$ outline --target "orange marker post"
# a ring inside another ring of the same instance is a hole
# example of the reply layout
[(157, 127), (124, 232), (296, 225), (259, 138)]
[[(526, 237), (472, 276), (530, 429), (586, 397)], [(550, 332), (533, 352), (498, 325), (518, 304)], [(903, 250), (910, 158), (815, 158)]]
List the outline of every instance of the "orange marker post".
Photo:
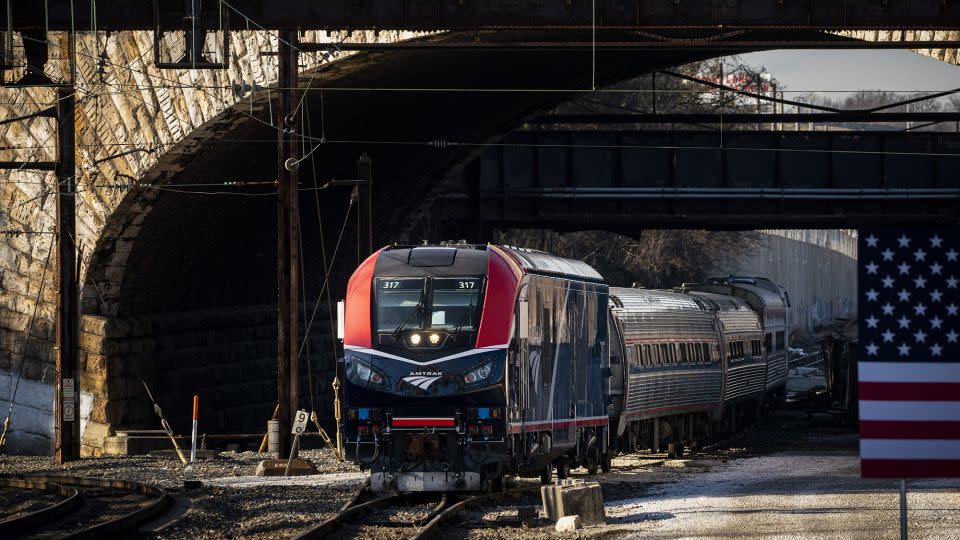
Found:
[(193, 407), (192, 436), (190, 460), (191, 464), (195, 461), (197, 444), (198, 430), (198, 404), (199, 398), (196, 394), (193, 398)]

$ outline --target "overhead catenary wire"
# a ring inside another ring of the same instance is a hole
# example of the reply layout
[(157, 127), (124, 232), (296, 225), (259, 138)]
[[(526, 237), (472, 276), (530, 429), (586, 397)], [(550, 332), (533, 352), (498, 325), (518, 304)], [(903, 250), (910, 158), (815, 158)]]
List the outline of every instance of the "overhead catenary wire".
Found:
[[(315, 140), (319, 143), (310, 150), (309, 155), (313, 160), (313, 153), (323, 144), (355, 144), (426, 145), (438, 148), (461, 146), (539, 147), (606, 148), (611, 146), (576, 143), (566, 144), (529, 144), (505, 142), (477, 142), (444, 140), (416, 141), (394, 140), (331, 140), (326, 138), (323, 114), (321, 109), (322, 133), (320, 138), (301, 135), (302, 140)], [(188, 190), (176, 185), (154, 186), (148, 188), (192, 195), (221, 195), (268, 196), (272, 193), (252, 194), (245, 194), (234, 192)], [(787, 152), (823, 152), (853, 154), (875, 154), (880, 152), (857, 150), (786, 149), (780, 148), (735, 148), (727, 146), (728, 149), (760, 152), (764, 151)], [(616, 145), (621, 148), (670, 149), (703, 149), (716, 148), (711, 146), (692, 147), (688, 146), (646, 145)], [(881, 152), (890, 155), (946, 157), (954, 157), (956, 155), (932, 152)], [(172, 80), (148, 72), (110, 62), (111, 66), (122, 68), (135, 73), (141, 73), (150, 78), (158, 78), (168, 81)], [(626, 93), (635, 93), (648, 91), (644, 89), (601, 89), (592, 90), (597, 93), (615, 92)], [(227, 86), (202, 85), (196, 84), (186, 85), (181, 83), (178, 87), (191, 88), (227, 89)], [(124, 87), (149, 88), (135, 85), (127, 85), (118, 81), (114, 86)], [(708, 93), (712, 91), (689, 89), (673, 91)], [(465, 91), (491, 91), (496, 89), (482, 88), (463, 89)], [(242, 142), (237, 139), (214, 140), (209, 142)], [(206, 93), (213, 99), (226, 104), (219, 96)], [(101, 94), (95, 91), (83, 97), (88, 99)], [(451, 89), (432, 88), (415, 90), (446, 91)], [(800, 107), (820, 108), (806, 103), (799, 103)], [(554, 91), (558, 89), (529, 89), (533, 91)], [(957, 90), (939, 92), (942, 95), (949, 95)], [(75, 54), (89, 57), (92, 56), (76, 50)], [(410, 90), (377, 88), (376, 91), (401, 90)], [(267, 123), (251, 114), (250, 117), (262, 123)], [(273, 144), (275, 141), (265, 139), (264, 143)], [(320, 90), (330, 90), (336, 88), (324, 87)], [(515, 91), (523, 89), (502, 89), (506, 91)], [(268, 125), (278, 130), (271, 121)], [(136, 92), (131, 94), (143, 100)], [(84, 147), (95, 147), (100, 145), (93, 144)], [(658, 92), (669, 92), (659, 88)], [(323, 92), (321, 92), (321, 103), (323, 100)], [(165, 85), (154, 85), (159, 88)], [(899, 106), (893, 103), (890, 107)], [(131, 146), (137, 143), (126, 143)], [(301, 98), (306, 95), (307, 88)], [(143, 54), (138, 60), (143, 60)]]
[[(388, 139), (367, 141), (327, 140), (324, 122), (324, 91), (337, 91), (336, 88), (327, 88), (311, 89), (314, 72), (306, 89), (302, 89), (302, 94), (297, 107), (303, 106), (306, 112), (309, 101), (306, 101), (307, 92), (320, 90), (321, 107), (320, 113), (321, 123), (321, 136), (315, 139), (309, 131), (305, 136), (298, 135), (302, 146), (308, 141), (319, 142), (297, 162), (302, 161), (309, 157), (313, 164), (314, 182), (314, 191), (317, 202), (318, 220), (320, 216), (319, 191), (328, 185), (319, 186), (316, 176), (317, 172), (314, 152), (323, 144), (362, 144), (425, 145), (438, 148), (437, 140), (425, 140), (415, 141), (393, 140)], [(711, 146), (692, 147), (688, 146), (642, 145), (609, 145), (571, 144), (519, 144), (503, 142), (499, 143), (493, 143), (462, 141), (451, 141), (443, 140), (443, 148), (459, 146), (464, 147), (534, 147), (598, 148), (634, 148), (657, 149), (711, 149), (716, 148)], [(591, 88), (579, 90), (555, 89), (485, 89), (481, 88), (473, 89), (418, 89), (413, 91), (440, 92), (458, 91), (469, 92), (553, 92), (578, 93), (582, 92), (593, 93), (642, 93), (646, 90), (628, 89), (619, 90), (613, 89), (596, 89), (596, 53), (595, 30), (594, 26), (594, 44), (591, 72)], [(235, 191), (221, 191), (193, 190), (189, 188), (208, 187), (224, 187), (225, 183), (217, 184), (173, 184), (136, 186), (132, 189), (152, 189), (174, 193), (189, 195), (220, 195), (261, 197), (277, 195), (275, 191), (270, 191), (263, 193), (243, 193)], [(315, 319), (320, 303), (324, 297), (325, 291), (328, 310), (332, 315), (332, 309), (329, 282), (329, 276), (332, 269), (332, 260), (328, 266), (326, 247), (323, 245), (324, 269), (324, 280), (322, 289), (308, 323), (304, 338), (305, 342), (301, 346), (301, 352), (306, 348), (309, 375), (310, 352), (309, 345), (309, 331)], [(726, 149), (748, 150), (752, 151), (823, 152), (854, 154), (875, 154), (933, 156), (941, 156), (958, 157), (953, 154), (902, 152), (874, 152), (855, 150), (838, 151), (832, 150), (799, 149), (761, 148), (730, 148)], [(339, 237), (333, 253), (333, 260), (335, 260), (339, 251), (348, 219), (355, 203), (355, 196), (351, 195)], [(220, 89), (227, 89), (231, 87), (223, 86), (180, 85), (179, 88), (199, 89), (204, 88), (211, 90)], [(273, 122), (267, 123), (252, 114), (246, 115), (253, 119), (277, 129)], [(211, 93), (204, 92), (212, 98), (224, 104), (229, 102)], [(119, 88), (151, 88), (118, 83)], [(133, 95), (146, 102), (137, 92), (117, 92)], [(411, 91), (402, 89), (375, 89), (375, 91)], [(239, 185), (231, 186), (235, 188), (244, 187), (252, 187), (256, 183), (248, 183), (243, 186)], [(709, 93), (709, 91), (691, 90), (682, 92), (691, 93)], [(95, 184), (91, 187), (110, 188), (109, 184)], [(305, 299), (306, 292), (305, 285), (301, 283), (302, 289), (301, 293)], [(94, 164), (101, 163), (107, 158), (92, 160)], [(93, 92), (89, 96), (100, 96), (106, 93)], [(313, 404), (313, 386), (311, 381), (311, 407)], [(802, 103), (798, 106), (818, 108), (809, 104)], [(302, 315), (306, 321), (306, 305), (304, 305)], [(140, 72), (152, 78), (158, 76), (149, 74), (145, 71)], [(227, 142), (227, 139), (221, 140), (216, 139), (210, 142)], [(80, 145), (88, 147), (107, 146), (106, 145)], [(178, 88), (174, 86), (158, 85), (157, 87)], [(321, 243), (324, 238), (321, 220)], [(267, 140), (263, 143), (275, 144), (275, 141)], [(593, 3), (594, 17), (596, 14), (595, 0)], [(360, 246), (358, 246), (358, 263), (360, 258)], [(297, 188), (301, 191), (307, 191), (309, 188)], [(298, 240), (302, 244), (302, 233)], [(336, 354), (336, 346), (334, 342), (334, 354)], [(251, 101), (254, 92), (250, 91)], [(305, 279), (302, 270), (301, 280)], [(111, 63), (112, 66), (123, 67), (115, 64)], [(13, 404), (13, 399), (11, 399), (11, 411)], [(82, 53), (78, 53), (84, 56), (91, 56)], [(23, 367), (23, 358), (21, 364), (21, 371)], [(358, 211), (357, 219), (361, 218)], [(273, 108), (268, 108), (271, 114)], [(119, 157), (115, 155), (109, 159)], [(301, 271), (303, 263), (301, 258)], [(96, 6), (91, 6), (94, 11)], [(948, 93), (957, 92), (953, 90)], [(49, 263), (49, 252), (47, 260)], [(36, 304), (34, 314), (36, 314)], [(131, 145), (136, 143), (127, 143)]]
[[(150, 73), (147, 69), (139, 70), (130, 66), (119, 64), (112, 62), (106, 62), (109, 66), (127, 71), (131, 73), (136, 73), (151, 79), (157, 79), (178, 85), (181, 88), (191, 88), (200, 92), (210, 98), (220, 103), (226, 109), (233, 107), (234, 103), (229, 103), (213, 93), (207, 92), (203, 85), (193, 84), (189, 85), (185, 85), (180, 82), (155, 73)], [(282, 130), (281, 127), (265, 121), (251, 114), (246, 114), (240, 109), (235, 109), (240, 113), (252, 119), (267, 125), (276, 130)], [(74, 54), (99, 61), (100, 58), (75, 49)], [(24, 39), (28, 39), (39, 42), (45, 43), (53, 47), (64, 48), (61, 45), (54, 43), (24, 36)], [(210, 88), (223, 89), (230, 89), (231, 87), (224, 86), (210, 87)], [(152, 85), (149, 87), (142, 87), (139, 89), (155, 88), (160, 87), (160, 85)], [(145, 63), (142, 55), (138, 59), (141, 63)], [(140, 96), (141, 101), (148, 105)]]
[[(368, 141), (349, 141), (352, 144), (364, 143), (371, 144), (412, 144), (405, 141), (393, 141), (372, 140)], [(154, 77), (169, 81), (171, 80), (155, 75), (126, 66), (116, 64), (111, 62), (110, 65), (131, 71), (132, 72), (141, 73), (149, 77)], [(283, 128), (273, 125), (272, 121), (269, 123), (250, 114), (244, 113), (242, 110), (234, 109), (256, 121), (268, 125), (277, 131)], [(306, 137), (309, 139), (314, 140), (321, 144), (326, 143), (346, 143), (347, 141), (339, 141), (327, 139), (325, 137), (317, 138)], [(636, 90), (630, 89), (597, 89), (596, 92), (603, 92), (616, 91), (624, 93), (634, 92)], [(227, 107), (233, 105), (226, 102), (217, 96), (210, 93), (203, 92), (213, 99), (219, 101)], [(531, 91), (566, 91), (568, 90), (548, 89), (532, 89)], [(805, 149), (805, 151), (818, 152), (831, 152), (831, 150)], [(371, 91), (399, 90), (398, 89), (370, 88)], [(934, 156), (945, 155), (952, 156), (952, 154), (934, 154), (907, 154), (910, 155), (929, 155)], [(488, 91), (492, 89), (462, 89), (465, 91)], [(463, 147), (471, 143), (464, 142), (457, 143), (449, 142), (450, 145), (458, 144)], [(447, 91), (456, 89), (429, 89), (436, 91)], [(862, 152), (848, 149), (847, 153), (864, 153)], [(508, 91), (525, 91), (522, 89), (504, 89)], [(335, 88), (329, 87), (324, 87), (324, 90), (336, 90)], [(746, 150), (759, 151), (764, 149), (751, 148)], [(75, 53), (85, 56), (91, 56), (78, 51)], [(189, 85), (184, 85), (184, 87), (198, 88), (197, 86)], [(472, 143), (473, 147), (485, 143)], [(773, 148), (770, 151), (781, 151), (781, 149)], [(580, 92), (585, 90), (578, 90), (575, 89), (570, 92)], [(310, 151), (315, 151), (319, 144)], [(586, 90), (589, 94), (593, 90)], [(789, 150), (792, 151), (799, 151), (799, 149)], [(414, 89), (401, 89), (409, 91)], [(294, 135), (302, 137), (304, 135)], [(954, 91), (946, 91), (951, 93)], [(653, 148), (649, 146), (645, 148)], [(805, 106), (806, 104), (800, 103)]]
[[(322, 258), (322, 262), (325, 276), (324, 283), (328, 280), (333, 261), (328, 259), (326, 245), (326, 240), (324, 228), (319, 195), (320, 187), (318, 178), (316, 161), (315, 156), (311, 155), (311, 167), (313, 179), (314, 191)], [(323, 287), (321, 293), (326, 290), (326, 298), (328, 313), (332, 318), (334, 313), (333, 309), (331, 293), (331, 287)], [(306, 120), (304, 123), (307, 134), (312, 134), (312, 126), (311, 117), (309, 113), (309, 102), (305, 106), (305, 116)], [(337, 349), (336, 340), (331, 340), (332, 355), (331, 355), (336, 367), (337, 355)], [(321, 106), (321, 130), (323, 130), (323, 109)], [(335, 380), (337, 376), (335, 367)], [(310, 324), (306, 325), (309, 329)]]
[[(325, 269), (323, 284), (319, 295), (312, 312), (308, 323), (304, 333), (305, 336), (309, 336), (309, 332), (316, 317), (324, 292), (328, 289), (330, 272), (332, 269), (332, 263), (337, 257), (351, 212), (356, 205), (356, 187), (351, 193), (341, 229), (331, 257), (330, 256), (331, 265)], [(305, 344), (302, 342), (297, 356), (302, 353)]]
[[(592, 89), (588, 92), (616, 92), (616, 91), (628, 93), (648, 91), (643, 89)], [(802, 107), (826, 110), (831, 110), (831, 108), (826, 108), (803, 102), (797, 102), (787, 101), (787, 103)], [(231, 105), (218, 96), (205, 92), (208, 96), (226, 106)], [(157, 76), (125, 66), (117, 66), (125, 69), (144, 74), (149, 77), (157, 77)], [(749, 93), (750, 96), (761, 99), (781, 101), (780, 99)], [(960, 88), (955, 90), (941, 91), (935, 95), (943, 96), (952, 94), (960, 91)], [(532, 91), (566, 91), (561, 89), (526, 89)], [(371, 91), (401, 90), (401, 89), (370, 88)], [(197, 89), (203, 87), (198, 85), (181, 85), (185, 88), (190, 88)], [(710, 85), (709, 82), (690, 77), (690, 80)], [(208, 88), (215, 88), (226, 89), (231, 87), (225, 86), (208, 86)], [(464, 89), (472, 91), (489, 91), (492, 89)], [(455, 89), (428, 89), (435, 91), (450, 91)], [(275, 129), (279, 129), (271, 120), (268, 125)], [(250, 114), (246, 115), (258, 121), (263, 122), (263, 121)], [(325, 87), (321, 90), (335, 90), (335, 88), (329, 87)], [(930, 97), (913, 98), (916, 100), (930, 99)], [(306, 94), (307, 88), (301, 96), (301, 100)], [(79, 51), (78, 54), (89, 56)], [(669, 90), (658, 90), (661, 92), (666, 92)], [(893, 104), (889, 107), (894, 107), (899, 105)], [(787, 91), (790, 93), (796, 93), (793, 91)], [(415, 90), (413, 89), (402, 89), (403, 90)], [(881, 108), (887, 108), (888, 106), (883, 106)], [(668, 74), (675, 75), (673, 72)], [(323, 101), (322, 96), (321, 92), (321, 101)], [(733, 89), (730, 91), (738, 91)], [(116, 66), (116, 64), (110, 64)]]

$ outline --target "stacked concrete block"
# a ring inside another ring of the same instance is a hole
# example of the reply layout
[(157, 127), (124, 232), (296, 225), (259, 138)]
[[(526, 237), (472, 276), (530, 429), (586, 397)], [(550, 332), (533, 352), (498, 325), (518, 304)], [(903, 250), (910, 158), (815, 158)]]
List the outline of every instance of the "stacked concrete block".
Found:
[[(544, 511), (547, 518), (556, 521), (572, 516), (579, 516), (579, 523), (586, 525), (601, 524), (605, 523), (605, 512), (602, 492), (598, 482), (586, 482), (579, 480), (557, 480), (555, 484), (540, 487)], [(570, 522), (574, 520), (566, 520)]]

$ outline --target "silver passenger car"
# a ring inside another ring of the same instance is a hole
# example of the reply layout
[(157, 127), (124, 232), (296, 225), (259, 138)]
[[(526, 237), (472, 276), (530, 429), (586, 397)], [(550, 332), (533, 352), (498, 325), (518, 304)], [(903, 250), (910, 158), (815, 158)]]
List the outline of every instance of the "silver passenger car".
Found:
[(724, 354), (724, 403), (728, 404), (743, 399), (759, 399), (763, 394), (766, 387), (766, 363), (762, 345), (763, 333), (758, 315), (741, 299), (729, 296), (702, 292), (691, 292), (690, 295), (708, 302), (714, 308), (722, 336), (722, 347)]
[(768, 399), (782, 401), (785, 396), (785, 387), (789, 361), (789, 353), (788, 310), (790, 306), (789, 296), (782, 286), (766, 278), (758, 277), (728, 276), (730, 277), (711, 278), (704, 283), (684, 284), (686, 290), (709, 292), (742, 298), (759, 315), (764, 331), (764, 351), (766, 355), (767, 372), (766, 389)]
[(612, 375), (610, 387), (612, 416), (617, 417), (615, 433), (624, 442), (621, 446), (633, 450), (640, 446), (658, 448), (661, 438), (679, 444), (694, 440), (694, 431), (707, 429), (711, 417), (719, 412), (722, 404), (722, 358), (717, 320), (711, 306), (696, 297), (678, 292), (632, 288), (610, 288), (611, 336), (610, 363)]

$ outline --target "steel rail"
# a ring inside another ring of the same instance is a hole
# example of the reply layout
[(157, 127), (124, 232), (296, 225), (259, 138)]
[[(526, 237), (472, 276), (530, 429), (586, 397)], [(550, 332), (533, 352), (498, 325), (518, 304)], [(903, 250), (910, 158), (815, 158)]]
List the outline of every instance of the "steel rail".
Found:
[(79, 492), (76, 488), (29, 477), (25, 478), (7, 477), (0, 477), (0, 487), (27, 490), (37, 490), (60, 495), (63, 499), (37, 510), (0, 521), (0, 533), (5, 536), (12, 536), (35, 527), (40, 523), (61, 517), (75, 510), (82, 502)]
[(130, 530), (164, 512), (171, 502), (169, 494), (162, 488), (133, 481), (114, 479), (103, 479), (62, 475), (1, 475), (0, 479), (9, 482), (39, 482), (74, 488), (103, 489), (112, 489), (128, 491), (142, 495), (152, 499), (133, 510), (119, 516), (65, 535), (61, 538), (81, 539), (86, 538), (98, 538)]
[(535, 492), (539, 490), (541, 486), (537, 485), (508, 491), (473, 496), (448, 506), (424, 525), (413, 538), (413, 540), (421, 540), (432, 537), (438, 533), (441, 524), (455, 515), (469, 507), (488, 502), (497, 501), (512, 497), (521, 496)]
[[(365, 493), (369, 493), (369, 479), (360, 490), (333, 516), (293, 537), (298, 540), (315, 539), (322, 538), (331, 533), (344, 524), (355, 520), (371, 511), (392, 506), (406, 506), (412, 499), (430, 495), (423, 492), (395, 494), (377, 498), (372, 500), (360, 503), (358, 502)], [(427, 517), (433, 516), (439, 510), (436, 506)], [(411, 522), (411, 526), (418, 526), (417, 522)], [(441, 502), (446, 500), (445, 495)]]

